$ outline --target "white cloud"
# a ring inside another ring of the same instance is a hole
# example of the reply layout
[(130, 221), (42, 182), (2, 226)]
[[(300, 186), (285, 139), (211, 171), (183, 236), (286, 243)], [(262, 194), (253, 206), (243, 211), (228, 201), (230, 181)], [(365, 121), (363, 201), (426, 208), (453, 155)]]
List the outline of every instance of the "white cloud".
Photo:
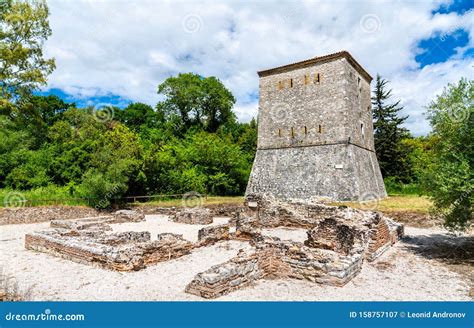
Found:
[(449, 82), (454, 82), (462, 76), (473, 77), (473, 70), (469, 68), (469, 61), (458, 54), (445, 63), (427, 66), (420, 70), (415, 60), (417, 41), (441, 33), (449, 33), (461, 27), (470, 32), (470, 45), (474, 43), (473, 10), (461, 17), (454, 13), (433, 16), (431, 12), (439, 4), (428, 2), (373, 2), (313, 1), (293, 2), (271, 1), (261, 2), (233, 1), (220, 3), (208, 1), (198, 2), (136, 0), (132, 1), (74, 1), (50, 0), (52, 36), (46, 46), (46, 54), (56, 57), (57, 68), (50, 78), (48, 87), (61, 89), (79, 97), (110, 94), (116, 94), (124, 98), (154, 104), (159, 99), (155, 89), (164, 79), (179, 72), (194, 72), (204, 75), (214, 75), (221, 79), (237, 98), (236, 111), (239, 118), (245, 122), (257, 113), (258, 78), (255, 71), (345, 49), (351, 52), (360, 63), (374, 76), (377, 72), (392, 81), (393, 94), (402, 99), (411, 118), (407, 125), (416, 134), (427, 133), (428, 127), (422, 115), (422, 106)]

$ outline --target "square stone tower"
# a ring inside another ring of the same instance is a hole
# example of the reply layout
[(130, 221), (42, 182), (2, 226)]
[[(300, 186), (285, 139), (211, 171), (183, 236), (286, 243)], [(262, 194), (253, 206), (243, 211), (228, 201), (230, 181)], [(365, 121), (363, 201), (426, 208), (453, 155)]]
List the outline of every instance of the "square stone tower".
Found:
[(304, 199), (324, 197), (340, 201), (380, 199), (387, 196), (374, 148), (370, 85), (372, 78), (347, 51), (336, 53), (258, 72), (260, 78), (259, 83), (258, 143), (256, 156), (247, 188), (246, 193), (261, 193), (270, 194), (281, 199)]

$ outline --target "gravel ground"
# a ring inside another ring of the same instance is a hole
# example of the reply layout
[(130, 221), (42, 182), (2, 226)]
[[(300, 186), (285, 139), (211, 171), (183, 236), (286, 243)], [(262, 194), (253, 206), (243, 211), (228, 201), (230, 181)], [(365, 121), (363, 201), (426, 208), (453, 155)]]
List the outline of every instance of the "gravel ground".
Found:
[[(17, 284), (20, 291), (32, 300), (161, 300), (203, 300), (198, 297), (184, 293), (184, 288), (196, 274), (235, 256), (240, 248), (250, 248), (249, 243), (238, 241), (225, 241), (209, 247), (197, 249), (191, 254), (171, 261), (159, 263), (137, 272), (115, 272), (72, 262), (45, 254), (24, 249), (24, 237), (25, 233), (48, 228), (49, 223), (37, 223), (33, 224), (0, 226), (0, 265), (4, 275), (15, 278), (9, 280), (8, 284), (13, 285)], [(253, 285), (224, 296), (218, 300), (305, 300), (310, 301), (327, 300), (331, 301), (422, 300), (471, 300), (468, 294), (471, 287), (467, 277), (451, 270), (440, 262), (413, 250), (413, 241), (421, 238), (442, 238), (447, 234), (439, 229), (421, 229), (406, 227), (407, 238), (385, 253), (377, 260), (371, 263), (365, 262), (360, 274), (343, 287), (324, 286), (305, 281), (291, 280), (262, 280)], [(146, 222), (118, 224), (113, 226), (115, 231), (139, 230), (150, 230), (153, 236), (160, 232), (180, 233), (186, 238), (193, 241), (197, 239), (197, 232), (202, 226), (173, 223), (163, 216), (149, 215)], [(265, 234), (301, 241), (305, 236), (304, 229), (264, 229)], [(214, 224), (224, 223), (226, 219), (216, 219)]]

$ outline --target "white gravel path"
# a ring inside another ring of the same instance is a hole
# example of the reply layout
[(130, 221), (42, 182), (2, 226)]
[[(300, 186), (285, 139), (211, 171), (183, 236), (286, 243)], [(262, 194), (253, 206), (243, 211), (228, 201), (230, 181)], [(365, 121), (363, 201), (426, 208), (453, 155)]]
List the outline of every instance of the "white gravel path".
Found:
[[(196, 250), (191, 254), (171, 261), (159, 263), (137, 272), (120, 273), (76, 263), (49, 255), (24, 249), (24, 237), (25, 233), (48, 228), (49, 223), (0, 226), (0, 267), (6, 275), (14, 277), (21, 291), (29, 291), (29, 299), (37, 300), (203, 300), (198, 297), (184, 293), (184, 288), (196, 274), (235, 256), (240, 248), (250, 248), (247, 242), (233, 241), (220, 242), (216, 245)], [(328, 300), (332, 301), (343, 300), (353, 301), (364, 300), (370, 301), (383, 300), (472, 300), (468, 295), (470, 287), (463, 277), (449, 270), (435, 261), (426, 259), (408, 250), (404, 242), (400, 242), (373, 263), (364, 263), (361, 273), (344, 287), (330, 287), (299, 280), (261, 280), (254, 285), (234, 292), (218, 300)], [(133, 226), (135, 231), (150, 230), (153, 236), (160, 232), (182, 233), (185, 239), (196, 240), (200, 226), (172, 223), (162, 216), (147, 216), (147, 222), (115, 225), (114, 231), (128, 231)], [(264, 233), (290, 239), (299, 240), (305, 235), (303, 229), (271, 229)], [(436, 229), (417, 229), (406, 227), (406, 235), (427, 235), (444, 233)], [(224, 223), (226, 219), (217, 219), (214, 224)]]

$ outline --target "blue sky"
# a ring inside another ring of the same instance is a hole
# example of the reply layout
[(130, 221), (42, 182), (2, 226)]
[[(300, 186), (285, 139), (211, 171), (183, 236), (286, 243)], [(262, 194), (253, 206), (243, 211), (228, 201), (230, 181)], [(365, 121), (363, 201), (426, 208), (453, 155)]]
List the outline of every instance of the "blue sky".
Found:
[(46, 44), (46, 55), (56, 57), (57, 68), (51, 76), (47, 87), (41, 91), (45, 94), (53, 93), (80, 106), (98, 106), (110, 104), (122, 107), (133, 101), (144, 102), (154, 106), (160, 99), (156, 92), (157, 85), (167, 78), (180, 72), (193, 72), (206, 76), (215, 75), (233, 92), (237, 100), (235, 110), (240, 120), (247, 121), (256, 115), (258, 107), (258, 79), (255, 71), (347, 49), (374, 77), (378, 72), (390, 81), (395, 99), (401, 99), (409, 118), (406, 125), (416, 136), (429, 133), (429, 126), (424, 115), (426, 104), (448, 84), (458, 81), (460, 77), (474, 78), (474, 13), (472, 1), (382, 1), (268, 1), (260, 2), (238, 1), (162, 1), (142, 0), (122, 1), (106, 0), (98, 2), (49, 0), (51, 26), (54, 33)]

